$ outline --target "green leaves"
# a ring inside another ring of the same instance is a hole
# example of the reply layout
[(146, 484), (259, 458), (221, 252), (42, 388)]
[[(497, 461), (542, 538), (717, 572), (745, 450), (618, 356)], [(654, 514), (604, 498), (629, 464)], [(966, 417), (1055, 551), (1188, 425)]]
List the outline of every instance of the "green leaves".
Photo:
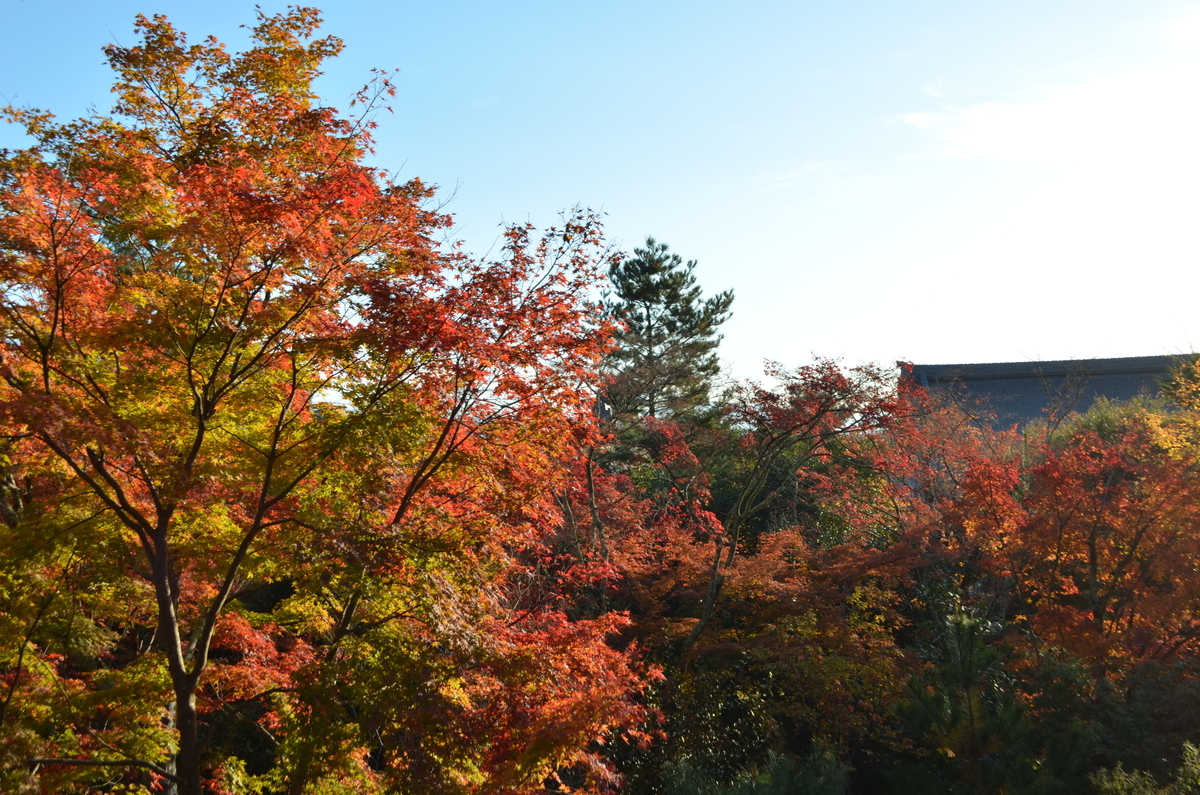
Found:
[[(28, 758), (56, 758), (52, 774), (63, 792), (105, 779), (133, 787), (143, 771), (168, 771), (189, 795), (218, 786), (316, 791), (438, 781), (489, 791), (533, 789), (559, 765), (582, 761), (596, 736), (632, 725), (644, 713), (629, 701), (643, 681), (632, 656), (605, 645), (621, 621), (568, 622), (554, 584), (540, 582), (535, 552), (556, 527), (554, 497), (570, 441), (591, 435), (589, 384), (607, 342), (588, 299), (608, 257), (595, 215), (578, 210), (538, 240), (530, 227), (512, 228), (501, 256), (481, 263), (433, 244), (450, 220), (424, 207), (433, 192), (417, 180), (397, 186), (361, 161), (371, 146), (367, 120), (392, 89), (382, 74), (350, 119), (316, 104), (311, 82), (342, 43), (316, 36), (320, 15), (300, 6), (258, 19), (248, 51), (231, 54), (212, 38), (193, 45), (164, 18), (137, 18), (138, 43), (105, 50), (117, 74), (115, 113), (60, 125), (41, 113), (9, 111), (40, 143), (0, 161), (0, 426), (6, 458), (0, 465), (0, 514), (15, 540), (0, 553), (0, 584), (15, 584), (0, 617), (12, 626), (10, 708), (0, 719), (0, 735), (27, 738)], [(56, 690), (88, 706), (39, 717), (33, 696)], [(286, 584), (287, 594), (248, 610), (254, 588)], [(401, 749), (418, 732), (429, 753)]]

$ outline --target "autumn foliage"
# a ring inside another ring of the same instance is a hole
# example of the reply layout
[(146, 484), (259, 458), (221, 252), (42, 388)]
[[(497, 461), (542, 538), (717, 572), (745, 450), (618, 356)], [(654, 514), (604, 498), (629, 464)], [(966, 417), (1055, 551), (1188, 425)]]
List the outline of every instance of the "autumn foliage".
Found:
[(378, 790), (518, 792), (537, 787), (556, 770), (581, 766), (586, 782), (612, 781), (615, 774), (590, 748), (642, 715), (631, 699), (646, 679), (632, 656), (605, 644), (620, 615), (570, 620), (557, 593), (570, 585), (538, 577), (539, 551), (560, 522), (553, 491), (570, 445), (591, 433), (587, 379), (607, 341), (587, 298), (606, 256), (595, 217), (575, 213), (538, 241), (528, 227), (511, 228), (501, 257), (482, 263), (434, 243), (449, 220), (426, 207), (432, 191), (417, 180), (399, 183), (366, 164), (374, 113), (393, 90), (383, 74), (362, 91), (349, 118), (321, 104), (310, 86), (323, 60), (341, 49), (337, 38), (315, 38), (316, 12), (300, 8), (258, 20), (252, 49), (233, 56), (214, 40), (192, 45), (162, 17), (137, 20), (139, 44), (106, 50), (117, 77), (114, 112), (61, 125), (43, 112), (8, 109), (36, 143), (4, 154), (0, 179), (0, 255), (4, 452), (4, 689), (0, 724), (9, 758), (6, 788), (66, 792), (122, 783), (185, 792)]
[[(315, 10), (259, 16), (249, 50), (233, 54), (212, 38), (192, 45), (162, 17), (137, 19), (137, 44), (106, 48), (116, 79), (113, 111), (65, 123), (35, 109), (4, 109), (32, 144), (0, 155), (0, 791), (19, 793), (405, 793), (1088, 792), (1168, 774), (1185, 742), (1200, 742), (1200, 460), (1196, 365), (1183, 366), (1170, 390), (1175, 404), (1110, 404), (1028, 428), (996, 429), (986, 415), (873, 367), (770, 367), (762, 383), (721, 384), (714, 353), (733, 295), (702, 299), (691, 266), (656, 242), (630, 260), (606, 247), (596, 215), (576, 210), (554, 228), (507, 227), (499, 255), (482, 261), (440, 241), (452, 221), (432, 208), (433, 188), (369, 166), (374, 120), (393, 92), (388, 74), (377, 74), (343, 114), (321, 103), (312, 83), (342, 42), (318, 36)], [(598, 302), (606, 271), (619, 298)], [(1117, 763), (1148, 773), (1096, 773)]]

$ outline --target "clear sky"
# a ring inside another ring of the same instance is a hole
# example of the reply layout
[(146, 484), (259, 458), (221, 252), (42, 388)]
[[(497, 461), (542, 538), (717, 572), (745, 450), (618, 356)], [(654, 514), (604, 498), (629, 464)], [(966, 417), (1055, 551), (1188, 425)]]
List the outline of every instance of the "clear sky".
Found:
[[(379, 165), (440, 185), (468, 248), (482, 252), (494, 244), (501, 221), (553, 222), (559, 210), (579, 203), (605, 211), (609, 235), (629, 250), (651, 234), (691, 260), (706, 290), (734, 289), (736, 297), (723, 351), (735, 375), (754, 376), (765, 358), (796, 366), (820, 355), (853, 363), (1009, 361), (1183, 353), (1200, 347), (1200, 0), (862, 0), (845, 2), (660, 0), (381, 3), (345, 0), (324, 3), (325, 31), (343, 37), (348, 48), (322, 79), (320, 92), (339, 108), (375, 67), (401, 69), (394, 115), (380, 118)], [(93, 105), (107, 109), (111, 79), (99, 49), (108, 42), (133, 43), (133, 15), (163, 13), (195, 39), (211, 33), (237, 47), (255, 14), (252, 2), (0, 0), (0, 98), (71, 117)], [(17, 145), (15, 130), (0, 128), (0, 145)], [(261, 0), (268, 13), (284, 6)]]

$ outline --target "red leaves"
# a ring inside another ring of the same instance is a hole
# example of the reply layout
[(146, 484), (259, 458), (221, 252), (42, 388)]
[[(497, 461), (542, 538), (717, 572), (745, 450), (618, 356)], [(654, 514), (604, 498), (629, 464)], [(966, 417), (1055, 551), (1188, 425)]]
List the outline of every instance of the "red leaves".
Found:
[(308, 643), (283, 631), (277, 626), (267, 623), (259, 628), (254, 628), (243, 615), (232, 613), (225, 616), (214, 635), (211, 654), (214, 664), (206, 687), (208, 698), (202, 708), (210, 711), (226, 701), (243, 701), (258, 698), (266, 691), (293, 687), (293, 679), (299, 670), (313, 663), (317, 653)]
[(914, 490), (930, 499), (913, 514), (935, 545), (932, 554), (975, 564), (1012, 584), (1012, 595), (1026, 619), (1031, 642), (1065, 647), (1102, 670), (1124, 670), (1139, 659), (1167, 657), (1193, 649), (1198, 635), (1194, 623), (1200, 607), (1200, 584), (1190, 563), (1200, 551), (1200, 480), (1192, 463), (1162, 450), (1145, 418), (1132, 414), (1098, 431), (1079, 420), (1049, 438), (1029, 436), (1023, 451), (1005, 434), (951, 434), (935, 425), (925, 452), (891, 457), (901, 468), (900, 493)]
[(1169, 457), (1155, 449), (1144, 427), (1127, 427), (1108, 439), (1086, 430), (1074, 436), (1061, 449), (1047, 449), (1044, 461), (1032, 469), (1026, 505), (1030, 515), (1011, 558), (1016, 574), (1028, 582), (1029, 598), (1035, 605), (1048, 603), (1058, 608), (1041, 622), (1047, 635), (1057, 635), (1088, 659), (1103, 660), (1111, 648), (1118, 666), (1131, 659), (1171, 656), (1195, 643), (1193, 621), (1200, 604), (1200, 582), (1191, 563), (1200, 552), (1200, 480), (1187, 462)]
[[(508, 230), (505, 251), (495, 261), (477, 262), (433, 243), (450, 219), (426, 208), (433, 191), (416, 180), (398, 186), (361, 161), (371, 147), (369, 115), (393, 89), (385, 77), (360, 98), (366, 103), (356, 119), (316, 105), (310, 82), (340, 41), (312, 38), (319, 20), (315, 10), (297, 7), (279, 16), (261, 15), (246, 53), (228, 54), (214, 39), (193, 46), (162, 17), (138, 18), (136, 46), (106, 50), (118, 75), (116, 115), (57, 125), (48, 116), (13, 111), (40, 147), (0, 160), (0, 418), (7, 436), (0, 470), (20, 473), (28, 488), (0, 484), (0, 496), (43, 497), (33, 484), (54, 483), (52, 498), (24, 507), (5, 523), (54, 540), (36, 561), (48, 578), (70, 556), (100, 548), (91, 579), (63, 602), (96, 604), (94, 593), (121, 593), (96, 609), (91, 655), (126, 667), (141, 659), (172, 695), (138, 705), (122, 721), (169, 727), (128, 753), (172, 761), (188, 792), (229, 754), (251, 753), (219, 737), (236, 715), (253, 717), (282, 738), (252, 762), (290, 778), (289, 790), (318, 786), (321, 776), (403, 774), (395, 749), (381, 749), (371, 773), (362, 766), (372, 740), (361, 718), (372, 701), (361, 682), (370, 673), (384, 691), (423, 672), (411, 659), (386, 671), (379, 663), (418, 637), (420, 660), (433, 668), (433, 688), (453, 695), (457, 677), (482, 698), (474, 709), (448, 713), (422, 728), (449, 748), (471, 730), (495, 752), (482, 778), (465, 777), (488, 789), (539, 785), (555, 766), (586, 759), (585, 747), (610, 728), (629, 728), (642, 714), (630, 700), (645, 678), (630, 654), (609, 649), (604, 636), (622, 624), (618, 618), (573, 622), (563, 612), (565, 593), (612, 577), (602, 555), (566, 568), (545, 551), (556, 529), (562, 463), (572, 442), (590, 438), (592, 395), (585, 389), (608, 341), (589, 301), (608, 256), (596, 216), (581, 210), (537, 240), (528, 225)], [(231, 606), (246, 582), (287, 583), (292, 592), (258, 625)], [(479, 669), (450, 672), (420, 657), (448, 637), (471, 649)], [(474, 766), (474, 745), (460, 757), (433, 755), (441, 773)], [(392, 739), (413, 732), (412, 717), (393, 715)], [(288, 708), (277, 715), (261, 701), (272, 690)], [(306, 723), (322, 706), (337, 726)], [(53, 639), (75, 650), (78, 638)]]
[(493, 677), (490, 688), (483, 677), (469, 691), (484, 707), (471, 715), (477, 731), (496, 738), (479, 763), (500, 791), (523, 792), (540, 785), (540, 778), (552, 770), (582, 764), (591, 769), (592, 778), (612, 778), (614, 772), (589, 747), (608, 740), (611, 731), (639, 725), (645, 720), (646, 710), (630, 701), (625, 694), (645, 688), (646, 676), (659, 676), (655, 669), (645, 672), (630, 664), (626, 654), (607, 647), (603, 639), (627, 623), (626, 617), (611, 613), (597, 620), (569, 622), (559, 613), (544, 613), (512, 625), (492, 624), (487, 633), (490, 652), (482, 672)]

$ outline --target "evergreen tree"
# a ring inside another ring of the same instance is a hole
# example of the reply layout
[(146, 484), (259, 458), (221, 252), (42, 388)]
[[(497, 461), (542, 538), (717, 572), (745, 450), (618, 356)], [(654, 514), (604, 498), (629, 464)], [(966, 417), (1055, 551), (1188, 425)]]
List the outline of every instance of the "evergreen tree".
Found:
[(610, 378), (605, 398), (617, 415), (686, 417), (707, 403), (713, 380), (720, 368), (716, 350), (722, 337), (716, 330), (729, 318), (733, 292), (725, 291), (704, 300), (694, 274), (695, 260), (684, 263), (680, 256), (669, 251), (668, 246), (648, 236), (644, 248), (635, 248), (632, 256), (612, 265), (608, 274), (614, 290), (605, 304), (608, 311), (625, 325), (617, 334), (618, 347), (609, 357)]

